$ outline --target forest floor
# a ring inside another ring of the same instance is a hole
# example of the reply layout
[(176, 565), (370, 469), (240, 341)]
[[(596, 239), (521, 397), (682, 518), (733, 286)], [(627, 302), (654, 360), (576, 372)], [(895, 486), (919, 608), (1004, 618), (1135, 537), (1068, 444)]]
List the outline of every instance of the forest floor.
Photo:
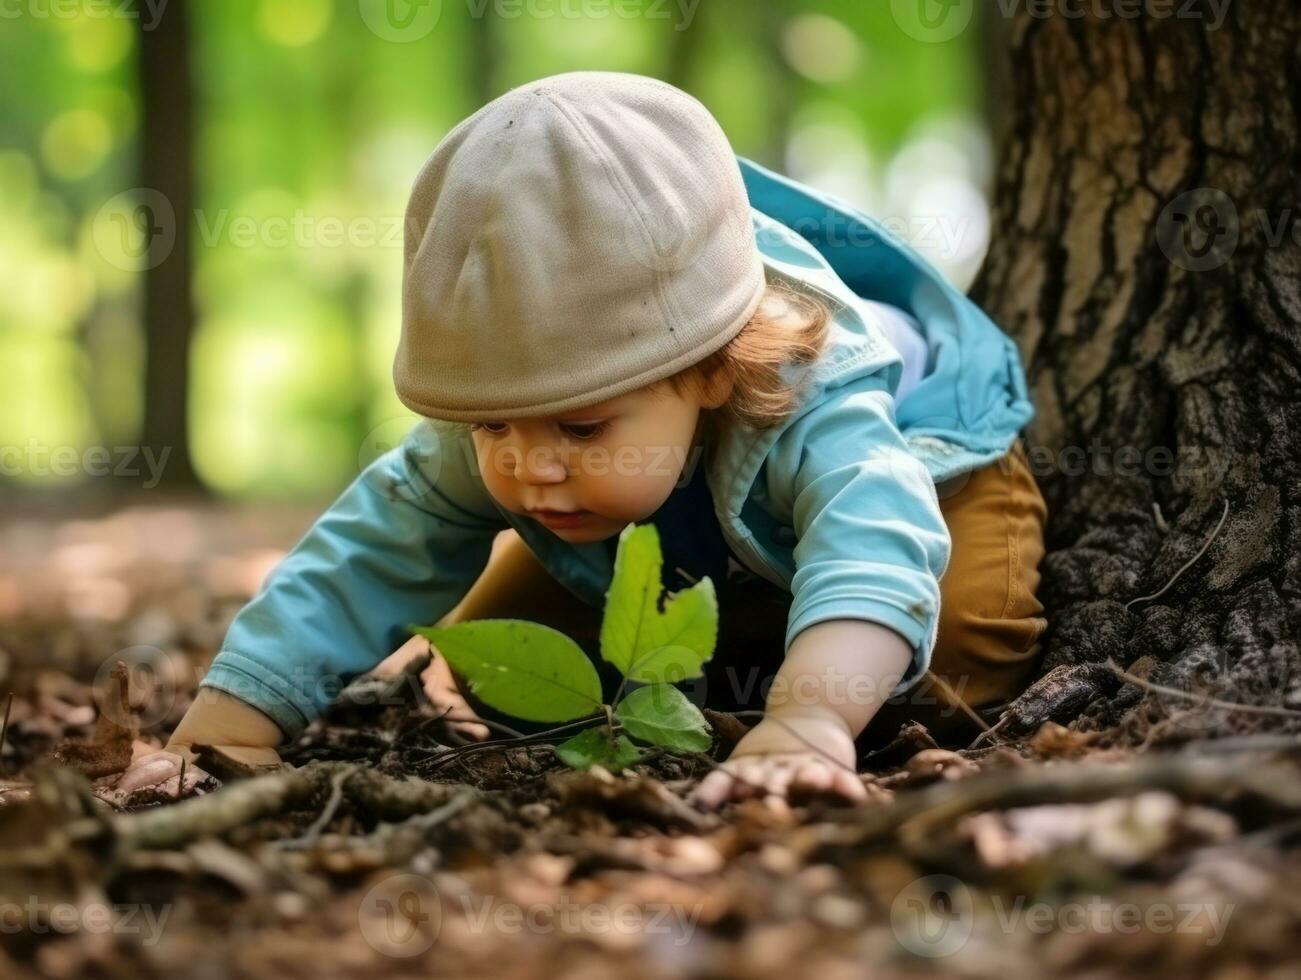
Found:
[[(1132, 705), (1114, 725), (1079, 718), (1068, 678), (1037, 686), (1033, 709), (969, 746), (940, 746), (916, 724), (861, 763), (868, 802), (744, 800), (712, 813), (689, 805), (685, 792), (724, 755), (742, 723), (718, 717), (714, 757), (663, 752), (621, 775), (565, 770), (547, 744), (463, 745), (446, 731), (411, 674), (358, 680), (283, 753), (285, 768), (251, 774), (209, 755), (210, 779), (180, 795), (176, 781), (124, 796), (114, 785), (131, 758), (160, 747), (185, 710), (232, 617), (314, 516), (303, 509), (241, 509), (175, 504), (73, 519), (10, 516), (0, 528), (0, 700), (12, 691), (0, 755), (0, 977), (34, 977), (623, 977), (1111, 977), (1146, 969), (1180, 977), (1301, 977), (1301, 728), (1293, 714), (1245, 711), (1118, 678)], [(117, 660), (131, 665), (127, 715), (112, 712)]]

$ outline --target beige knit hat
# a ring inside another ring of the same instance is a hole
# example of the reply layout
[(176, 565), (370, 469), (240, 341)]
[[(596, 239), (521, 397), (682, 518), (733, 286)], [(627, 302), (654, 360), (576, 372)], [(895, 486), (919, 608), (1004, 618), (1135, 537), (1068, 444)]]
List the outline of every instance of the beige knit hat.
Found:
[(765, 276), (739, 165), (723, 129), (700, 101), (674, 86), (643, 75), (601, 71), (574, 71), (544, 78), (509, 90), (461, 122), (440, 142), (415, 179), (406, 210), (402, 330), (392, 373), (397, 394), (407, 407), (424, 416), (459, 421), (552, 414), (607, 400), (674, 374), (723, 346), (748, 322), (762, 298)]

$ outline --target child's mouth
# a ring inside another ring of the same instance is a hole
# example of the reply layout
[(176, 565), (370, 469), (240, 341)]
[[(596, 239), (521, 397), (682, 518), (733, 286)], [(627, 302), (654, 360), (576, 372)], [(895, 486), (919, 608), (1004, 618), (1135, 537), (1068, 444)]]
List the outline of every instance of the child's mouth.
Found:
[(582, 523), (589, 512), (583, 511), (570, 512), (548, 511), (532, 511), (532, 515), (541, 523), (549, 527), (560, 528), (574, 527)]

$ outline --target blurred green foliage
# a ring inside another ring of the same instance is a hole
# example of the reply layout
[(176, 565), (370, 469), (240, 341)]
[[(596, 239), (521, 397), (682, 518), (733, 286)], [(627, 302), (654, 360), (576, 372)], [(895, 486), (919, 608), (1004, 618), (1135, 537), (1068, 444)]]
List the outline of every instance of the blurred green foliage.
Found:
[[(920, 121), (940, 115), (979, 120), (980, 75), (974, 31), (946, 44), (922, 44), (898, 30), (887, 2), (874, 0), (646, 0), (638, 17), (627, 2), (443, 0), (436, 27), (417, 40), (395, 42), (368, 27), (367, 0), (213, 0), (190, 4), (198, 197), (189, 225), (194, 244), (193, 290), (197, 311), (189, 421), (196, 467), (209, 486), (226, 495), (329, 496), (351, 479), (379, 440), (366, 435), (409, 415), (392, 394), (389, 372), (400, 314), (401, 220), (409, 181), (445, 132), (485, 100), (538, 76), (580, 68), (636, 71), (664, 78), (700, 96), (719, 119), (738, 152), (800, 178), (837, 158), (875, 180)], [(114, 4), (86, 2), (78, 11), (43, 0), (8, 3), (0, 35), (0, 444), (13, 448), (1, 480), (60, 480), (31, 466), (14, 476), (13, 460), (31, 460), (37, 447), (128, 445), (138, 440), (142, 411), (141, 277), (102, 246), (114, 197), (135, 188), (140, 116), (137, 70), (139, 22)]]

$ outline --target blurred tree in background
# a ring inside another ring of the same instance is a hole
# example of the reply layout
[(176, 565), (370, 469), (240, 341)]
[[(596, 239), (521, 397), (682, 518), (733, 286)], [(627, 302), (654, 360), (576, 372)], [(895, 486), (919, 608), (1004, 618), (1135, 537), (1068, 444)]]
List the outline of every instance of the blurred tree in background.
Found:
[[(120, 447), (167, 451), (166, 482), (197, 485), (235, 497), (329, 498), (414, 420), (392, 393), (389, 372), (399, 324), (403, 208), (414, 173), (450, 127), (499, 93), (540, 76), (575, 69), (627, 70), (661, 77), (695, 94), (717, 115), (738, 153), (839, 195), (888, 221), (963, 287), (974, 277), (987, 243), (991, 153), (984, 119), (979, 32), (931, 44), (900, 30), (887, 3), (840, 0), (425, 0), (133, 0), (6, 0), (0, 31), (0, 490), (9, 499), (70, 489), (83, 496), (150, 485), (149, 468)], [(135, 467), (137, 476), (87, 478), (91, 459), (102, 469)]]

